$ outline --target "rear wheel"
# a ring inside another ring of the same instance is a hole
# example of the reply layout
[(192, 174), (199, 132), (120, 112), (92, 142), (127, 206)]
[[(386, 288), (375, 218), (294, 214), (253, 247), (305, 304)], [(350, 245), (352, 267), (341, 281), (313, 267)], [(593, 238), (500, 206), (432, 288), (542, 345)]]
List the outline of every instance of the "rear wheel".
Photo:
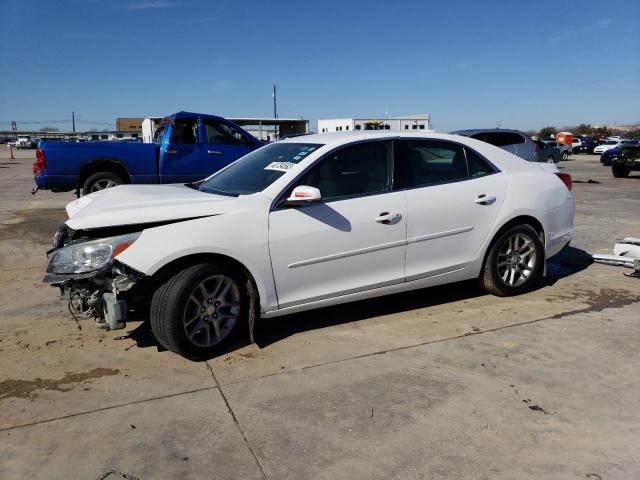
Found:
[(517, 295), (534, 287), (541, 280), (544, 262), (544, 247), (536, 232), (530, 225), (522, 224), (509, 228), (496, 237), (492, 243), (484, 264), (479, 280), (483, 288), (494, 295), (503, 296)]
[(549, 163), (554, 163), (556, 162), (554, 157), (553, 155), (549, 155), (546, 159), (546, 162)]
[(82, 188), (82, 194), (84, 195), (108, 188), (114, 187), (123, 183), (122, 177), (112, 172), (98, 172), (88, 177), (85, 181)]
[(630, 169), (626, 167), (616, 166), (612, 166), (612, 173), (614, 177), (619, 178), (624, 178), (628, 177), (630, 173)]
[(561, 154), (561, 160), (564, 161), (568, 160), (569, 155), (567, 151), (563, 151)]
[(237, 271), (229, 267), (212, 263), (203, 263), (185, 269), (173, 276), (154, 293), (151, 304), (150, 313), (151, 328), (158, 342), (168, 349), (189, 359), (198, 360), (209, 358), (226, 344), (230, 343), (247, 325), (248, 300), (245, 286), (246, 282)]

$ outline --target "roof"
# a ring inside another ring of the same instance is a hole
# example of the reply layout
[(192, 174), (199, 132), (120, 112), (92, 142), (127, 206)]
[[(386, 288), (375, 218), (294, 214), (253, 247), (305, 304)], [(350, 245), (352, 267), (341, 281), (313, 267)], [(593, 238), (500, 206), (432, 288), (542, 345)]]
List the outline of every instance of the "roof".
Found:
[(261, 117), (253, 118), (245, 118), (227, 117), (226, 119), (239, 125), (253, 125), (257, 124), (270, 125), (280, 125), (284, 123), (291, 123), (302, 122), (307, 123), (310, 121), (305, 119), (295, 118), (259, 118)]
[(281, 142), (318, 144), (329, 145), (337, 145), (366, 140), (404, 138), (429, 139), (442, 140), (460, 141), (460, 137), (457, 135), (424, 131), (419, 132), (402, 132), (380, 131), (352, 131), (346, 132), (342, 132), (314, 134), (289, 138), (281, 141)]
[(522, 133), (521, 131), (513, 129), (491, 128), (479, 128), (477, 129), (470, 129), (458, 130), (450, 133), (462, 135), (470, 135), (475, 133), (486, 132), (495, 132), (518, 133)]

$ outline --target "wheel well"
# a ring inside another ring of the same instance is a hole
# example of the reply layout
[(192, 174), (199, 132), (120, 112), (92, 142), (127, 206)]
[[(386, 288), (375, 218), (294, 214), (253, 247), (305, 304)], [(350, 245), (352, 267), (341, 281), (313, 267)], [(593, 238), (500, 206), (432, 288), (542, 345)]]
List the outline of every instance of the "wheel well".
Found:
[(80, 189), (88, 177), (99, 172), (111, 172), (117, 174), (122, 178), (124, 183), (130, 183), (131, 181), (129, 173), (119, 161), (107, 158), (101, 158), (95, 160), (84, 166), (79, 175), (78, 180), (78, 186)]
[(504, 224), (494, 235), (489, 245), (484, 254), (483, 262), (483, 266), (490, 251), (495, 241), (501, 233), (515, 225), (527, 224), (535, 230), (544, 246), (545, 240), (544, 229), (541, 223), (534, 217), (526, 215), (520, 215), (522, 216), (515, 217)]
[(544, 244), (544, 229), (541, 223), (534, 217), (526, 215), (522, 215), (514, 218), (505, 223), (494, 236), (494, 238), (507, 229), (515, 225), (520, 224), (527, 224), (531, 226), (538, 234), (543, 242)]
[(154, 289), (165, 282), (174, 275), (180, 271), (191, 266), (201, 263), (210, 262), (214, 262), (228, 266), (242, 273), (243, 276), (252, 283), (254, 289), (257, 293), (257, 286), (254, 277), (246, 267), (242, 263), (235, 259), (226, 255), (209, 253), (203, 253), (190, 255), (173, 260), (159, 269), (156, 273), (151, 276), (151, 280)]

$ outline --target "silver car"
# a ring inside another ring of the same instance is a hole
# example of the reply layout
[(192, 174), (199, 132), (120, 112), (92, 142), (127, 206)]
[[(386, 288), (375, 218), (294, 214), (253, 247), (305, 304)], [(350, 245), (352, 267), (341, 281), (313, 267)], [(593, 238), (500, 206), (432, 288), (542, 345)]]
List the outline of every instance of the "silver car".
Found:
[(462, 130), (451, 132), (453, 134), (461, 135), (486, 142), (503, 149), (520, 157), (528, 161), (534, 162), (538, 161), (538, 152), (539, 148), (530, 137), (522, 132), (516, 130), (496, 129), (470, 129), (468, 130)]

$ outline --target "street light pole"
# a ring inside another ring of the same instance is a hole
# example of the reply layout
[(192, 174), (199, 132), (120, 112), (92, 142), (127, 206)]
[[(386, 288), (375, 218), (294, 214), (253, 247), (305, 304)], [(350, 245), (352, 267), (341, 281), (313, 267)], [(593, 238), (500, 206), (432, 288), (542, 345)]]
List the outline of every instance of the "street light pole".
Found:
[(277, 113), (277, 97), (276, 86), (274, 83), (273, 88), (273, 94), (272, 92), (273, 100), (273, 106), (274, 118), (278, 118)]

